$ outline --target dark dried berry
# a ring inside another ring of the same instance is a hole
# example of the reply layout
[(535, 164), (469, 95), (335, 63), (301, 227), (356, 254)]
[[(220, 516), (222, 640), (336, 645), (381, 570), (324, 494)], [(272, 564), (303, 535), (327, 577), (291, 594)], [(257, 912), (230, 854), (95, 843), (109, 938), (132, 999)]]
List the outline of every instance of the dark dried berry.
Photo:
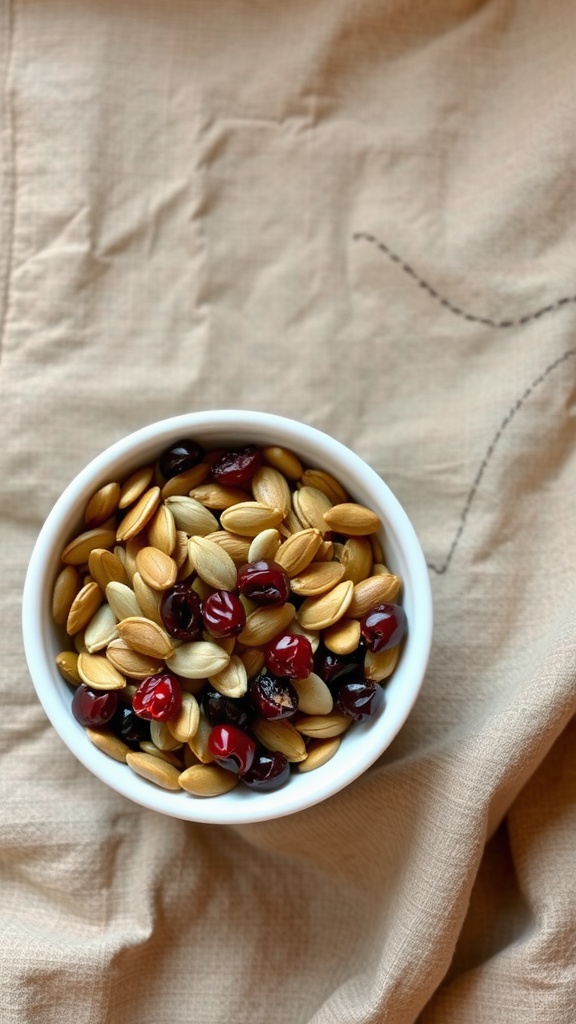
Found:
[(338, 655), (328, 650), (324, 645), (319, 645), (314, 657), (314, 670), (329, 687), (332, 693), (336, 692), (343, 683), (363, 680), (364, 676), (363, 666), (364, 650), (361, 648), (348, 655)]
[(95, 691), (80, 683), (73, 694), (71, 707), (74, 718), (83, 726), (94, 728), (107, 724), (113, 717), (117, 709), (118, 703), (118, 694), (114, 691)]
[(290, 776), (290, 765), (285, 755), (280, 752), (272, 752), (264, 751), (256, 755), (250, 769), (242, 775), (242, 782), (252, 789), (260, 791), (276, 790), (286, 783)]
[(170, 479), (180, 473), (190, 469), (202, 461), (205, 451), (198, 443), (190, 439), (183, 439), (174, 443), (161, 454), (158, 465), (161, 473), (165, 480)]
[(159, 675), (149, 676), (140, 683), (132, 701), (133, 711), (142, 718), (149, 720), (168, 721), (175, 719), (180, 711), (182, 699), (182, 693), (180, 685), (175, 677), (167, 672)]
[(140, 742), (150, 740), (150, 722), (139, 717), (130, 706), (119, 704), (116, 712), (110, 724), (113, 732), (128, 745), (138, 750)]
[(361, 634), (368, 648), (375, 653), (395, 646), (402, 640), (406, 632), (407, 624), (405, 612), (401, 605), (383, 603), (375, 606), (361, 619)]
[(312, 647), (308, 638), (301, 634), (285, 633), (270, 643), (265, 649), (265, 660), (267, 668), (275, 675), (293, 679), (304, 679), (310, 674), (313, 668), (314, 658)]
[(288, 575), (280, 565), (271, 559), (261, 559), (242, 566), (238, 572), (237, 586), (241, 594), (257, 604), (269, 606), (278, 606), (286, 603), (290, 594), (290, 583)]
[(249, 688), (249, 694), (251, 702), (260, 715), (266, 719), (283, 719), (293, 716), (298, 708), (298, 695), (295, 689), (288, 679), (279, 678), (269, 673), (264, 673), (251, 681)]
[(208, 750), (217, 763), (226, 769), (241, 775), (250, 769), (254, 759), (256, 748), (254, 740), (245, 732), (232, 725), (223, 723), (213, 727), (209, 735), (207, 744)]
[(246, 621), (246, 613), (243, 604), (235, 594), (224, 590), (217, 590), (205, 599), (202, 609), (202, 617), (205, 628), (213, 637), (220, 638), (235, 636), (242, 631)]
[(375, 714), (384, 703), (384, 693), (382, 687), (377, 683), (367, 681), (344, 684), (340, 689), (334, 706), (336, 711), (349, 717), (356, 721), (360, 721)]
[(170, 636), (185, 641), (192, 641), (200, 638), (202, 631), (202, 604), (199, 595), (194, 591), (189, 583), (181, 582), (176, 584), (163, 594), (160, 607), (160, 612), (163, 623)]
[(212, 476), (219, 483), (225, 486), (241, 486), (248, 483), (262, 463), (262, 453), (255, 445), (250, 445), (240, 449), (226, 452), (212, 465)]
[(249, 725), (254, 713), (253, 708), (246, 697), (236, 698), (228, 697), (209, 687), (202, 695), (201, 700), (202, 707), (208, 720), (212, 725), (223, 724), (232, 724), (240, 729), (244, 729)]

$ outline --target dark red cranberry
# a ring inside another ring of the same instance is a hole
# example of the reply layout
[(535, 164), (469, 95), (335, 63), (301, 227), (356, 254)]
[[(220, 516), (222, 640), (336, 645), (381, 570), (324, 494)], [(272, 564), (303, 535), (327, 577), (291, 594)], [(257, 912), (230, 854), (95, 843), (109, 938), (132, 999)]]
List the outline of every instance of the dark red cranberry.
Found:
[(225, 486), (241, 486), (249, 482), (256, 471), (262, 463), (262, 453), (254, 444), (239, 449), (226, 452), (215, 462), (212, 468), (213, 478), (219, 483)]
[(279, 752), (264, 751), (256, 755), (250, 769), (242, 775), (242, 782), (252, 789), (260, 791), (268, 791), (278, 789), (287, 782), (290, 776), (290, 765), (285, 755)]
[(247, 563), (241, 567), (238, 573), (237, 585), (241, 594), (258, 604), (272, 606), (277, 606), (286, 603), (290, 594), (290, 583), (288, 575), (279, 564), (269, 559), (261, 559), (251, 563)]
[(143, 741), (150, 740), (150, 722), (139, 717), (130, 706), (119, 703), (116, 713), (110, 723), (113, 732), (128, 745), (137, 749), (139, 745)]
[(224, 724), (231, 724), (240, 729), (245, 729), (249, 724), (253, 716), (253, 708), (246, 697), (238, 698), (228, 697), (209, 687), (203, 694), (201, 698), (202, 709), (211, 725)]
[(254, 759), (256, 748), (254, 740), (245, 732), (232, 725), (223, 723), (213, 727), (209, 735), (207, 746), (209, 752), (219, 765), (231, 771), (241, 775), (250, 769)]
[(265, 660), (267, 668), (275, 675), (293, 679), (305, 679), (313, 670), (314, 657), (311, 644), (308, 638), (300, 634), (285, 633), (270, 643), (265, 649)]
[(367, 681), (344, 684), (340, 689), (334, 706), (335, 710), (351, 718), (356, 721), (360, 721), (375, 714), (384, 704), (384, 693), (382, 687), (377, 683)]
[(295, 689), (288, 679), (283, 679), (269, 673), (263, 673), (251, 681), (249, 688), (249, 694), (251, 702), (260, 715), (266, 719), (281, 719), (293, 716), (298, 709), (298, 695)]
[(71, 707), (74, 718), (83, 726), (94, 728), (107, 724), (113, 717), (117, 709), (118, 701), (118, 694), (114, 691), (95, 691), (80, 683), (73, 695)]
[(219, 638), (235, 636), (242, 631), (246, 621), (246, 613), (243, 604), (235, 594), (224, 590), (217, 590), (205, 599), (202, 610), (202, 617), (205, 628), (212, 636)]
[(163, 593), (160, 608), (161, 617), (165, 627), (170, 636), (185, 641), (191, 641), (200, 638), (202, 630), (202, 605), (200, 597), (187, 582), (179, 582)]
[(180, 711), (182, 699), (182, 693), (180, 685), (176, 678), (168, 673), (148, 677), (140, 683), (132, 701), (133, 711), (142, 718), (149, 720), (168, 721), (175, 719)]
[(361, 634), (368, 648), (374, 652), (382, 651), (395, 646), (402, 640), (406, 632), (407, 626), (406, 615), (402, 606), (394, 604), (378, 604), (367, 613), (361, 620)]
[(326, 682), (332, 693), (337, 692), (340, 686), (347, 682), (360, 681), (364, 679), (363, 663), (364, 655), (364, 650), (360, 648), (348, 655), (338, 655), (330, 651), (321, 644), (314, 655), (314, 671)]
[(198, 443), (190, 439), (183, 439), (173, 444), (162, 453), (159, 459), (159, 470), (166, 481), (180, 473), (190, 469), (202, 461), (205, 451)]

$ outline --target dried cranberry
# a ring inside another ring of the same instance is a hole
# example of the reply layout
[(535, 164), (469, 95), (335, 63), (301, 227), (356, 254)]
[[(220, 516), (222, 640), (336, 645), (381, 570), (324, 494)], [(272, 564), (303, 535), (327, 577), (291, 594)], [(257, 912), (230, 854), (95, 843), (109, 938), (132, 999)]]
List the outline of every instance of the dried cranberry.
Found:
[(344, 684), (340, 689), (334, 706), (335, 710), (351, 718), (356, 721), (360, 721), (375, 714), (384, 703), (384, 693), (382, 687), (377, 683), (367, 681)]
[(256, 755), (250, 769), (242, 775), (242, 782), (252, 789), (260, 791), (268, 791), (277, 789), (286, 783), (290, 776), (290, 765), (285, 755), (278, 751), (274, 752), (264, 751)]
[(406, 633), (407, 625), (406, 615), (402, 606), (394, 604), (383, 604), (375, 605), (361, 620), (361, 634), (368, 648), (374, 652), (382, 651), (395, 646), (400, 642)]
[(262, 453), (255, 445), (250, 445), (237, 450), (232, 450), (225, 453), (212, 465), (212, 477), (219, 483), (225, 486), (241, 486), (248, 483), (262, 462)]
[(147, 677), (140, 683), (132, 701), (133, 711), (142, 718), (149, 720), (168, 721), (176, 718), (181, 708), (182, 694), (180, 684), (174, 676), (166, 673)]
[(205, 451), (198, 443), (190, 439), (183, 439), (173, 444), (162, 453), (159, 459), (159, 470), (166, 481), (180, 473), (190, 469), (202, 461)]
[(217, 590), (205, 599), (202, 609), (202, 617), (205, 628), (212, 636), (219, 638), (235, 636), (242, 631), (246, 621), (246, 614), (243, 604), (235, 594), (224, 590)]
[(267, 668), (276, 675), (294, 679), (304, 679), (312, 672), (314, 658), (311, 644), (308, 638), (300, 634), (285, 633), (270, 643), (265, 649), (265, 660)]
[(261, 559), (242, 566), (238, 573), (237, 585), (241, 594), (258, 604), (272, 606), (283, 605), (287, 601), (290, 594), (290, 584), (289, 577), (281, 566), (273, 560), (267, 559)]
[(165, 627), (170, 636), (185, 641), (197, 640), (201, 635), (202, 629), (202, 604), (199, 596), (187, 582), (179, 582), (163, 593), (160, 608), (160, 614)]
[(138, 716), (130, 706), (119, 703), (116, 713), (110, 723), (113, 732), (128, 745), (138, 749), (139, 743), (150, 739), (150, 725), (149, 721), (143, 719)]
[(254, 740), (245, 732), (232, 725), (223, 723), (214, 726), (209, 735), (207, 746), (209, 752), (219, 765), (231, 771), (241, 775), (250, 769), (255, 756), (256, 746)]
[(339, 655), (332, 652), (321, 644), (314, 655), (314, 670), (329, 687), (332, 693), (337, 692), (341, 685), (347, 682), (362, 681), (364, 677), (363, 664), (364, 650), (360, 648), (348, 655)]
[(233, 724), (241, 730), (248, 726), (253, 715), (253, 709), (246, 697), (238, 698), (228, 697), (209, 687), (203, 694), (201, 698), (202, 709), (211, 725), (224, 724)]
[(94, 728), (107, 724), (113, 717), (118, 707), (118, 694), (114, 691), (95, 691), (80, 683), (73, 695), (71, 709), (74, 717), (81, 725)]
[(263, 673), (251, 681), (249, 688), (249, 696), (254, 707), (263, 718), (270, 719), (281, 719), (293, 716), (298, 708), (298, 694), (288, 679), (283, 679), (269, 673)]

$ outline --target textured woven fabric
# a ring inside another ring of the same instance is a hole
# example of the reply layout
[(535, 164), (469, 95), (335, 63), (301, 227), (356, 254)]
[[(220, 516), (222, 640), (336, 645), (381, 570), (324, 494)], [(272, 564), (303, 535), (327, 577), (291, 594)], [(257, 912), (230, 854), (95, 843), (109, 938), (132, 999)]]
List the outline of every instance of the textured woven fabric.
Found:
[[(442, 1024), (573, 1024), (576, 1005), (575, 742), (576, 301), (574, 5), (506, 0), (291, 0), (164, 0), (5, 0), (1, 6), (0, 389), (2, 702), (0, 835), (2, 1020), (9, 1024)], [(370, 462), (402, 500), (422, 540), (434, 591), (436, 635), (421, 696), (403, 730), (381, 760), (346, 791), (299, 815), (238, 829), (189, 824), (149, 813), (108, 790), (72, 758), (46, 720), (27, 674), (20, 637), (20, 597), (28, 558), (44, 517), (73, 474), (108, 444), (150, 421), (191, 410), (225, 407), (276, 411), (327, 430)]]

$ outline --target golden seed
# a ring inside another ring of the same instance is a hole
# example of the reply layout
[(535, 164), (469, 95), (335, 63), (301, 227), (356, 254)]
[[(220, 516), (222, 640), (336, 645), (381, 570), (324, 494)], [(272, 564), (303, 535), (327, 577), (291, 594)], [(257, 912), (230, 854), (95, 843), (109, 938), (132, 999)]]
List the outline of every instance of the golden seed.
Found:
[(349, 579), (356, 584), (370, 575), (373, 563), (372, 548), (368, 537), (350, 537), (343, 545), (339, 554), (339, 559), (345, 569), (345, 579)]
[(372, 682), (380, 682), (390, 677), (396, 668), (399, 659), (400, 649), (400, 645), (378, 652), (367, 651), (364, 660), (364, 674), (366, 679)]
[(213, 688), (223, 695), (232, 698), (238, 698), (243, 696), (247, 692), (248, 684), (247, 670), (239, 655), (232, 655), (226, 666), (216, 674), (212, 674), (208, 677), (209, 681)]
[(251, 481), (251, 487), (253, 496), (256, 501), (273, 509), (281, 509), (285, 516), (291, 508), (291, 491), (285, 476), (277, 470), (270, 466), (261, 466), (254, 474)]
[(277, 528), (271, 528), (260, 532), (251, 542), (249, 548), (247, 561), (251, 562), (263, 559), (270, 559), (275, 560), (275, 558), (281, 543), (281, 538)]
[(193, 488), (189, 492), (189, 496), (200, 502), (207, 508), (220, 511), (246, 500), (246, 492), (238, 488), (234, 488), (226, 487), (212, 481)]
[(142, 615), (142, 611), (136, 598), (134, 591), (126, 584), (113, 581), (106, 586), (106, 599), (117, 620), (120, 621), (131, 616), (138, 616)]
[(103, 525), (117, 510), (120, 497), (120, 485), (116, 482), (110, 482), (99, 489), (91, 498), (86, 507), (84, 515), (84, 521), (87, 527), (92, 528)]
[(153, 477), (153, 467), (149, 466), (145, 466), (136, 470), (122, 485), (118, 503), (118, 508), (123, 509), (129, 507), (141, 497), (149, 486)]
[(215, 797), (231, 791), (238, 785), (239, 779), (237, 775), (217, 765), (209, 764), (197, 764), (186, 769), (179, 775), (179, 786), (189, 794), (198, 797)]
[(103, 599), (103, 595), (98, 584), (94, 581), (88, 581), (81, 589), (73, 600), (66, 622), (66, 630), (69, 635), (73, 635), (83, 630), (90, 621), (98, 609)]
[(137, 571), (145, 583), (154, 590), (164, 591), (173, 586), (176, 581), (178, 570), (176, 563), (170, 556), (163, 551), (150, 545), (141, 548), (136, 557), (136, 565)]
[(160, 499), (160, 489), (156, 485), (147, 490), (129, 510), (121, 522), (116, 532), (116, 542), (127, 541), (139, 534), (150, 521), (159, 505)]
[(165, 501), (173, 515), (178, 530), (183, 530), (188, 536), (193, 535), (205, 536), (217, 530), (219, 524), (215, 516), (197, 500), (188, 496), (175, 495), (166, 498)]
[(163, 659), (153, 658), (135, 651), (127, 645), (123, 639), (117, 637), (110, 642), (106, 649), (106, 656), (113, 666), (126, 677), (138, 680), (142, 680), (151, 675), (159, 673), (163, 666)]
[(167, 497), (178, 496), (189, 496), (190, 490), (202, 484), (210, 472), (210, 464), (206, 462), (202, 462), (188, 470), (176, 475), (165, 482), (162, 488), (161, 495), (163, 502)]
[(180, 771), (175, 765), (169, 763), (158, 756), (143, 751), (129, 752), (125, 761), (134, 772), (149, 781), (167, 790), (176, 791), (180, 789), (179, 783)]
[(332, 504), (342, 503), (348, 501), (348, 495), (340, 483), (330, 474), (325, 471), (316, 469), (306, 469), (302, 475), (301, 482), (302, 486), (310, 486), (315, 488), (325, 494)]
[(362, 505), (351, 502), (337, 504), (325, 511), (324, 516), (326, 527), (335, 532), (350, 536), (364, 536), (374, 534), (380, 527), (380, 519), (376, 513)]
[(75, 566), (71, 565), (66, 565), (57, 576), (53, 591), (52, 602), (52, 615), (55, 622), (59, 625), (64, 625), (68, 618), (72, 604), (82, 585), (80, 576)]
[(231, 659), (226, 651), (217, 644), (204, 641), (192, 641), (183, 643), (174, 650), (166, 659), (170, 671), (185, 678), (200, 679), (215, 675), (223, 670)]
[(298, 711), (306, 715), (327, 715), (333, 710), (333, 699), (330, 689), (320, 676), (312, 672), (309, 676), (303, 679), (293, 680), (292, 683), (298, 695)]
[(174, 518), (169, 508), (166, 504), (162, 503), (157, 509), (150, 522), (148, 528), (148, 541), (151, 546), (162, 551), (165, 555), (172, 556), (176, 546), (177, 538), (177, 532)]
[(314, 739), (310, 741), (307, 747), (307, 754), (306, 759), (298, 764), (297, 769), (300, 772), (307, 772), (315, 769), (327, 763), (336, 753), (341, 743), (341, 737), (337, 736), (329, 739)]
[(116, 690), (123, 689), (126, 685), (126, 678), (102, 655), (83, 652), (78, 655), (77, 667), (81, 680), (89, 687), (99, 690)]
[(107, 647), (107, 645), (117, 637), (117, 619), (112, 609), (108, 603), (104, 603), (98, 609), (85, 628), (84, 641), (88, 653), (94, 653)]
[(56, 665), (64, 679), (73, 685), (77, 685), (82, 682), (77, 668), (78, 652), (66, 650), (59, 653), (56, 657), (55, 661)]
[(380, 574), (363, 579), (355, 585), (353, 597), (347, 612), (349, 617), (360, 619), (372, 608), (377, 604), (394, 602), (400, 591), (400, 580), (397, 576), (390, 574)]
[(166, 723), (168, 731), (174, 738), (182, 743), (188, 743), (193, 737), (198, 729), (200, 717), (200, 708), (195, 696), (191, 692), (184, 691), (182, 694), (182, 702), (180, 711), (176, 719)]
[(88, 568), (91, 575), (105, 593), (107, 584), (113, 581), (128, 584), (128, 577), (123, 563), (117, 553), (103, 548), (95, 548), (90, 554), (88, 561)]
[(284, 754), (290, 763), (296, 763), (304, 760), (306, 756), (306, 746), (302, 736), (291, 722), (285, 719), (268, 720), (257, 718), (252, 725), (252, 730), (257, 740), (265, 746), (269, 751), (278, 751)]
[(237, 583), (237, 568), (231, 556), (223, 547), (211, 540), (200, 536), (192, 536), (189, 541), (189, 553), (191, 561), (197, 574), (203, 581), (216, 589), (231, 591), (235, 590)]
[(316, 528), (322, 535), (330, 529), (325, 519), (325, 513), (332, 508), (332, 502), (323, 492), (314, 487), (304, 486), (292, 494), (293, 506), (297, 516), (306, 526)]
[(132, 584), (137, 603), (141, 611), (135, 614), (141, 614), (145, 617), (155, 622), (163, 628), (163, 622), (160, 610), (162, 599), (162, 592), (153, 589), (143, 580), (139, 572), (135, 572), (132, 580)]
[(302, 572), (292, 577), (290, 581), (291, 591), (300, 596), (315, 596), (325, 593), (330, 590), (341, 581), (344, 575), (344, 567), (337, 561), (325, 562), (311, 562)]
[(85, 730), (86, 734), (94, 746), (113, 759), (122, 763), (126, 763), (126, 757), (130, 752), (131, 748), (112, 733), (105, 730), (87, 728)]
[(346, 614), (353, 596), (354, 584), (350, 581), (343, 581), (325, 594), (315, 597), (306, 598), (298, 610), (297, 617), (300, 624), (307, 629), (319, 630), (328, 628)]
[(295, 615), (295, 606), (288, 602), (279, 607), (259, 607), (248, 614), (245, 625), (237, 638), (240, 643), (246, 646), (260, 646), (270, 642), (277, 634), (288, 627)]
[(322, 533), (315, 528), (299, 529), (290, 535), (281, 545), (276, 553), (275, 559), (290, 577), (297, 575), (305, 569), (313, 560), (322, 543)]
[(113, 530), (98, 527), (83, 532), (68, 543), (61, 554), (62, 561), (66, 564), (79, 566), (87, 563), (91, 551), (96, 548), (112, 548), (115, 542), (115, 534)]
[(246, 501), (232, 506), (222, 512), (220, 519), (221, 526), (230, 532), (253, 538), (263, 530), (277, 527), (282, 521), (284, 514), (282, 509), (272, 508), (258, 501)]
[(279, 446), (265, 446), (262, 450), (263, 456), (266, 462), (277, 470), (290, 480), (295, 481), (299, 480), (302, 476), (303, 472), (303, 467), (297, 456), (289, 450)]
[(323, 634), (324, 645), (332, 652), (336, 654), (343, 655), (349, 654), (356, 650), (360, 642), (361, 635), (360, 620), (349, 618), (348, 614), (336, 622), (333, 626), (327, 628)]
[(311, 715), (298, 719), (295, 724), (296, 730), (305, 736), (313, 738), (330, 738), (342, 735), (350, 727), (352, 720), (347, 716), (333, 711), (331, 714), (321, 715)]
[(132, 649), (144, 654), (155, 658), (166, 659), (172, 654), (174, 649), (171, 638), (159, 624), (150, 619), (140, 616), (130, 616), (118, 623), (118, 631), (120, 636)]

